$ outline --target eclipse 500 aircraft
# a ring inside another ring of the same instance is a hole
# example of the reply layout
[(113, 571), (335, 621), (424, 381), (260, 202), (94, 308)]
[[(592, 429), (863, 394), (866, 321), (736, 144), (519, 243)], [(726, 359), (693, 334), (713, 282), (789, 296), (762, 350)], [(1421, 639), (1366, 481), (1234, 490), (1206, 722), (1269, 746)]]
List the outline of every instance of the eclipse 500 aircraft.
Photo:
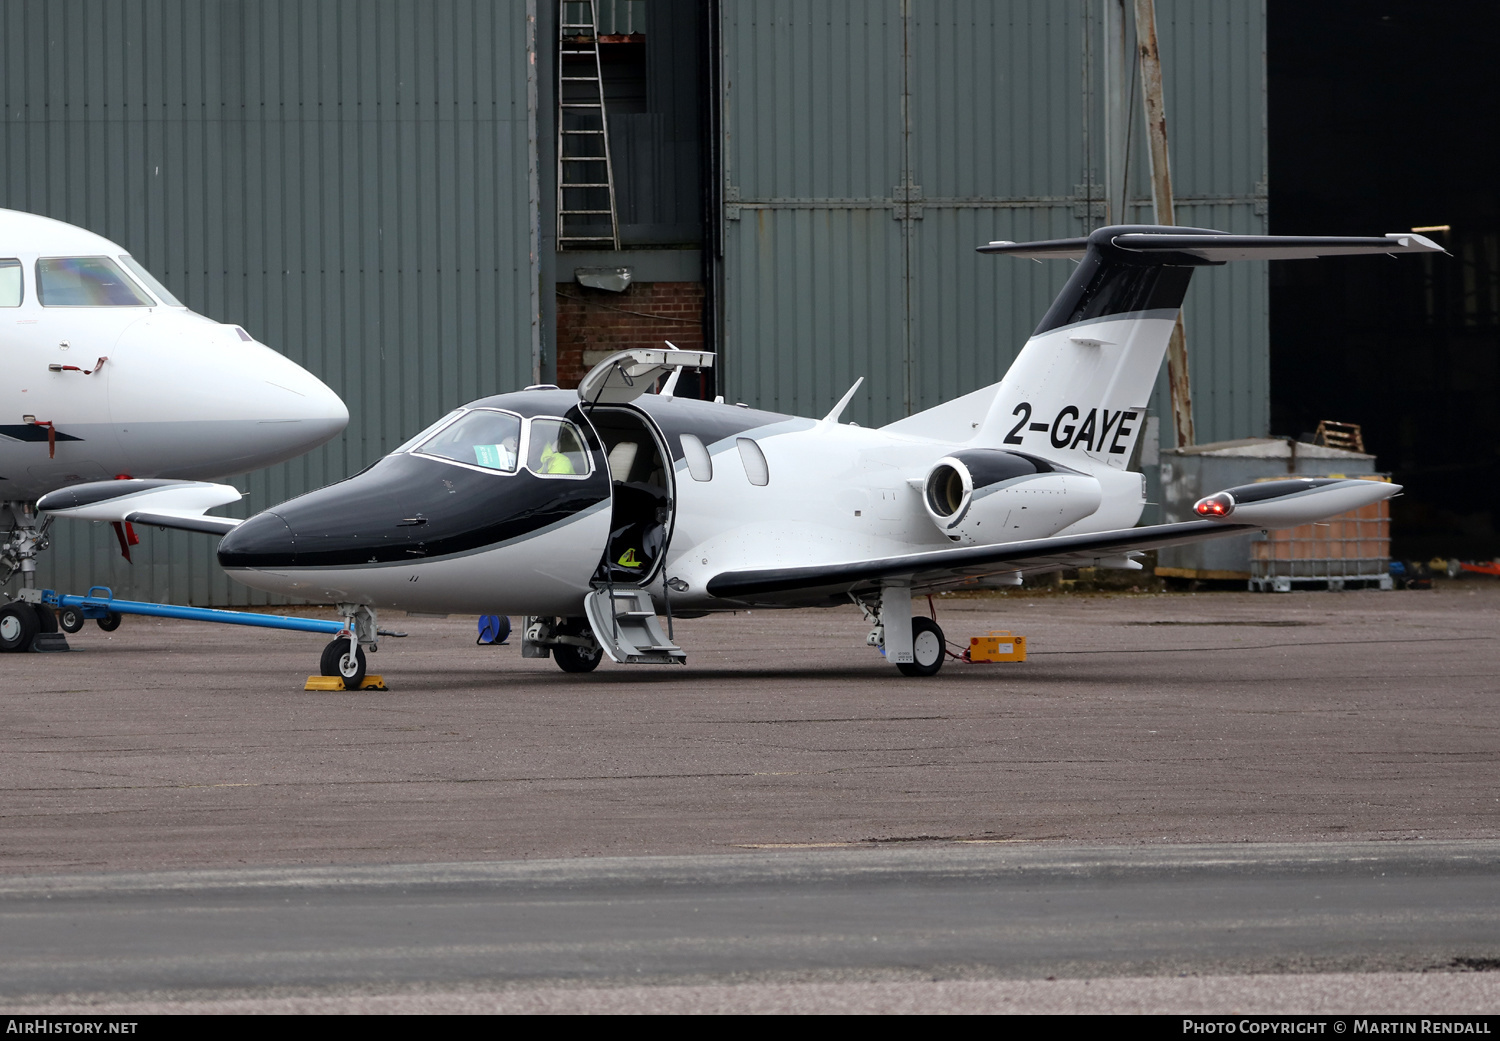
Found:
[[(35, 501), (60, 487), (111, 478), (210, 479), (251, 471), (297, 456), (335, 437), (347, 425), (348, 413), (340, 398), (317, 378), (237, 326), (222, 324), (190, 311), (122, 247), (91, 232), (38, 215), (0, 209), (0, 584), (20, 571), (24, 588), (33, 588), (37, 554), (48, 546), (47, 522), (39, 519)], [(27, 649), (31, 628), (15, 617), (0, 617), (0, 649)], [(122, 522), (116, 530), (126, 557), (135, 534)], [(52, 612), (37, 610), (38, 626), (57, 631)]]
[(145, 480), (85, 485), (49, 494), (39, 505), (55, 515), (140, 522), (220, 534), (218, 561), (233, 578), (255, 588), (338, 605), (348, 630), (324, 649), (322, 671), (357, 687), (376, 642), (375, 609), (526, 615), (523, 655), (553, 658), (566, 672), (588, 671), (601, 661), (667, 663), (685, 660), (671, 636), (671, 619), (751, 607), (857, 605), (873, 625), (867, 639), (906, 675), (935, 675), (945, 659), (945, 640), (935, 621), (912, 614), (911, 597), (995, 577), (1019, 584), (1022, 574), (1082, 565), (1140, 568), (1134, 556), (1153, 547), (1311, 522), (1395, 495), (1400, 486), (1360, 480), (1290, 479), (1227, 489), (1198, 502), (1194, 521), (1133, 528), (1144, 506), (1144, 480), (1128, 468), (1168, 340), (1194, 268), (1238, 260), (1439, 250), (1419, 235), (1354, 238), (1243, 236), (1190, 228), (1119, 225), (1077, 239), (984, 245), (979, 252), (1078, 261), (1063, 289), (1001, 382), (875, 430), (837, 422), (857, 385), (821, 420), (674, 397), (675, 372), (712, 364), (712, 354), (671, 349), (622, 352), (593, 368), (575, 392), (540, 386), (477, 400), (445, 417), (361, 473), (239, 522), (205, 513), (240, 496), (232, 487)]

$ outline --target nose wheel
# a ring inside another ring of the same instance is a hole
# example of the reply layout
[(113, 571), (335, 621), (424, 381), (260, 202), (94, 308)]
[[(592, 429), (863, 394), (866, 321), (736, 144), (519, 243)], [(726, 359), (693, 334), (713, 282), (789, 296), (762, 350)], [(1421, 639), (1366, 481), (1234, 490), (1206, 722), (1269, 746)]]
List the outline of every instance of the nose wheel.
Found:
[(324, 648), (320, 660), (320, 675), (342, 678), (346, 690), (358, 690), (365, 676), (367, 667), (367, 660), (363, 648), (356, 645), (351, 655), (351, 639), (341, 636), (333, 640)]

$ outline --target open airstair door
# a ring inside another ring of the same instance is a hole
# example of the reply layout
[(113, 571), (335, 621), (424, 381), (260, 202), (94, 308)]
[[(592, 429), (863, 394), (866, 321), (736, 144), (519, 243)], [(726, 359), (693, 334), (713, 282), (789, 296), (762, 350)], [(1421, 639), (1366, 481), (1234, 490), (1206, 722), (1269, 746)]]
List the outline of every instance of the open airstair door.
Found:
[(611, 480), (611, 522), (609, 539), (585, 610), (595, 637), (613, 661), (631, 663), (666, 663), (683, 661), (685, 657), (662, 630), (651, 595), (644, 587), (656, 580), (664, 563), (675, 520), (675, 478), (671, 452), (655, 423), (631, 402), (654, 387), (662, 377), (683, 366), (701, 367), (712, 364), (711, 353), (655, 349), (621, 352), (595, 366), (579, 386), (584, 411), (604, 448)]
[(663, 564), (675, 521), (675, 486), (671, 454), (654, 422), (638, 409), (628, 405), (600, 405), (588, 410), (588, 417), (604, 448), (611, 482), (611, 516), (610, 535), (600, 567), (598, 583), (639, 588), (655, 580)]
[(585, 611), (595, 637), (606, 654), (616, 663), (637, 664), (685, 664), (686, 653), (674, 645), (663, 629), (655, 611), (650, 593), (644, 590), (605, 587), (592, 591), (585, 599)]

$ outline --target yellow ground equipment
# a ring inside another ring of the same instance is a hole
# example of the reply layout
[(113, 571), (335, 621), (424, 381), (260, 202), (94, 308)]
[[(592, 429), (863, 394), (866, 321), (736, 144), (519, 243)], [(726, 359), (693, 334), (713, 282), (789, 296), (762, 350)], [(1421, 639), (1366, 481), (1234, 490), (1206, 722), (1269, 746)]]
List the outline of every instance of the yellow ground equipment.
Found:
[[(342, 677), (336, 676), (318, 676), (308, 676), (304, 690), (311, 691), (342, 691), (346, 690)], [(360, 691), (386, 691), (390, 689), (384, 685), (383, 677), (379, 675), (366, 675), (361, 682), (359, 687)]]
[(970, 662), (1021, 662), (1026, 660), (1026, 641), (1024, 636), (1014, 636), (1010, 630), (993, 630), (987, 636), (971, 638), (967, 657)]

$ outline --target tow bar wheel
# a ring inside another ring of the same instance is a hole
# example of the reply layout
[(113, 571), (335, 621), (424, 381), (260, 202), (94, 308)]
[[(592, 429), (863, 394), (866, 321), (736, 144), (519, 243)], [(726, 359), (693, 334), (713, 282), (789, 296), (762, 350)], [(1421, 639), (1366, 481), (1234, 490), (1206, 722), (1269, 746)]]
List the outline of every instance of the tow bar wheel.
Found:
[(64, 607), (58, 613), (59, 626), (67, 633), (75, 634), (83, 629), (86, 618), (79, 607)]

